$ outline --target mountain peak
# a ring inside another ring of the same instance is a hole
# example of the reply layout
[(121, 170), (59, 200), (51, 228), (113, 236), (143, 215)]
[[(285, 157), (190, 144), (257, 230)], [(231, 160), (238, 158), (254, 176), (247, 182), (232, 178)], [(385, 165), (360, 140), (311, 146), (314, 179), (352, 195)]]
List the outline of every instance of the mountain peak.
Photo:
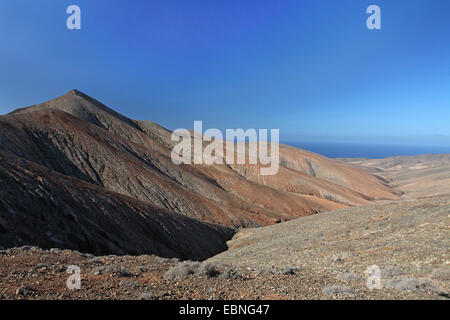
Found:
[(82, 94), (85, 95), (85, 94), (80, 91), (76, 89), (74, 89), (70, 90), (67, 94), (70, 94), (77, 95), (77, 96)]
[(135, 122), (108, 107), (99, 101), (76, 89), (72, 89), (63, 95), (43, 103), (24, 108), (17, 109), (9, 114), (18, 114), (32, 111), (53, 110), (59, 110), (70, 114), (78, 118), (99, 126), (105, 128), (111, 127), (111, 125), (121, 125), (115, 121), (125, 122), (138, 130), (138, 128)]
[[(69, 91), (64, 95), (61, 97), (81, 97), (90, 101), (95, 104), (101, 104), (102, 106), (102, 103), (96, 100), (90, 96), (76, 89), (73, 89)], [(57, 97), (56, 99), (58, 99)]]

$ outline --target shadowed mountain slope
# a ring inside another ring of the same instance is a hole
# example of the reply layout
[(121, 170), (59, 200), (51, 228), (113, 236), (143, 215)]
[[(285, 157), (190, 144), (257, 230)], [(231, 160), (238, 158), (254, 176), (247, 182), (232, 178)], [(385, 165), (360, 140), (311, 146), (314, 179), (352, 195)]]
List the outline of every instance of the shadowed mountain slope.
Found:
[(209, 224), (166, 210), (154, 206), (148, 203), (115, 193), (77, 179), (69, 177), (0, 150), (0, 182), (2, 186), (0, 190), (0, 246), (11, 247), (31, 244), (46, 248), (58, 247), (93, 253), (98, 255), (113, 254), (155, 254), (168, 257), (178, 257), (184, 259), (204, 259), (225, 249), (225, 243), (234, 233), (231, 229), (217, 225)]

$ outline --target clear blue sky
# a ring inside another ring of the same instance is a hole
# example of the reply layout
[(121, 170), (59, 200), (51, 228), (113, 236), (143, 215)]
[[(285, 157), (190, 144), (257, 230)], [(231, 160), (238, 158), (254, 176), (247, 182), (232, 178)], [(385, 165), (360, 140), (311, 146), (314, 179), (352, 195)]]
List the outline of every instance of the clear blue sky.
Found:
[[(203, 120), (205, 128), (279, 128), (281, 141), (323, 141), (450, 145), (450, 0), (370, 0), (304, 0), (284, 1), (144, 0), (0, 0), (0, 114), (58, 96), (73, 88), (81, 90), (131, 118), (152, 120), (170, 128), (192, 128), (194, 120)], [(371, 4), (380, 5), (382, 12), (382, 30), (372, 32), (366, 28), (366, 8)], [(66, 8), (72, 4), (80, 5), (82, 12), (82, 31), (66, 30)]]

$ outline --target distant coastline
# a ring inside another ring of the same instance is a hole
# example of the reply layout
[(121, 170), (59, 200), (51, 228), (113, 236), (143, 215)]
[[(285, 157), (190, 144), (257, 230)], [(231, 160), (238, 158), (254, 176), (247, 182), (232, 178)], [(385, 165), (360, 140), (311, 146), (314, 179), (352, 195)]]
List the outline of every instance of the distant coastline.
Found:
[(284, 143), (299, 148), (323, 155), (330, 158), (363, 158), (374, 159), (391, 157), (396, 156), (412, 156), (424, 154), (450, 154), (450, 146), (423, 146), (419, 145), (415, 146), (409, 145), (392, 145), (370, 144), (348, 143), (337, 143), (315, 142), (282, 142)]

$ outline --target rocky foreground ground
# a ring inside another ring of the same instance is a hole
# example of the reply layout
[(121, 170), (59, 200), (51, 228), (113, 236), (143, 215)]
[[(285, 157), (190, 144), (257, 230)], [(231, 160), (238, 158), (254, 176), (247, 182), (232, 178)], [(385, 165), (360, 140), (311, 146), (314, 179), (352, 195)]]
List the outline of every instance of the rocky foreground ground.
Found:
[[(180, 262), (175, 259), (169, 259), (152, 256), (106, 256), (98, 257), (73, 251), (56, 249), (44, 250), (34, 247), (22, 247), (0, 251), (0, 299), (119, 299), (148, 300), (171, 299), (448, 299), (448, 294), (442, 290), (443, 276), (449, 277), (442, 270), (425, 279), (397, 283), (397, 287), (370, 290), (366, 287), (364, 279), (353, 273), (336, 273), (328, 271), (313, 271), (306, 268), (274, 268), (270, 270), (260, 270), (192, 262)], [(81, 286), (79, 290), (68, 290), (66, 281), (71, 275), (66, 272), (69, 265), (78, 265), (81, 271)]]
[[(411, 200), (345, 209), (303, 218), (267, 227), (241, 230), (230, 242), (228, 250), (203, 262), (181, 261), (148, 255), (132, 256), (95, 256), (74, 251), (57, 249), (45, 250), (35, 247), (19, 247), (0, 251), (0, 299), (7, 299), (448, 299), (450, 291), (450, 239), (449, 234), (450, 196), (418, 200)], [(79, 266), (81, 273), (81, 286), (79, 290), (68, 290), (66, 283), (71, 274), (66, 273), (69, 265)], [(380, 272), (380, 288), (369, 290), (367, 268), (376, 265)]]

